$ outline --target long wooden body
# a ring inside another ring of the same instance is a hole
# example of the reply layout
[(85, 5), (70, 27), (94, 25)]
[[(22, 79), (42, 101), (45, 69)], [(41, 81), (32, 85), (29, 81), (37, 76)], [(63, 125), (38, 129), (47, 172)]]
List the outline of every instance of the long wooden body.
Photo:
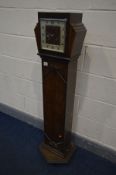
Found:
[[(38, 13), (39, 18), (51, 18), (62, 19), (67, 18), (66, 32), (65, 47), (64, 53), (61, 53), (44, 50), (41, 47), (40, 27), (39, 20), (36, 26), (35, 31), (36, 38), (39, 54), (42, 60), (42, 65), (43, 87), (43, 98), (44, 120), (44, 132), (45, 136), (44, 145), (50, 150), (56, 154), (65, 158), (69, 151), (70, 153), (71, 137), (72, 118), (73, 114), (74, 94), (75, 90), (76, 76), (77, 60), (81, 52), (83, 41), (85, 36), (86, 30), (82, 22), (82, 14), (58, 13)], [(45, 150), (47, 148), (42, 148), (44, 149), (43, 154), (47, 157)]]

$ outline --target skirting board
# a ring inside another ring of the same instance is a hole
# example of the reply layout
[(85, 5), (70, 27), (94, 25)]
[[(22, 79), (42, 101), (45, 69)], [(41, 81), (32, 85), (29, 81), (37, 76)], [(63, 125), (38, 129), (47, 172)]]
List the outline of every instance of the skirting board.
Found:
[[(90, 139), (87, 139), (74, 133), (72, 135), (72, 139), (73, 143), (77, 144), (76, 145), (89, 151), (95, 153), (95, 154), (105, 158), (115, 163), (116, 163), (116, 151), (113, 150), (107, 147), (103, 146), (102, 145), (89, 140)], [(2, 112), (9, 115), (10, 116), (27, 123), (33, 126), (43, 130), (43, 122), (42, 120), (35, 117), (26, 113), (22, 112), (18, 110), (3, 104), (0, 104), (0, 112)]]

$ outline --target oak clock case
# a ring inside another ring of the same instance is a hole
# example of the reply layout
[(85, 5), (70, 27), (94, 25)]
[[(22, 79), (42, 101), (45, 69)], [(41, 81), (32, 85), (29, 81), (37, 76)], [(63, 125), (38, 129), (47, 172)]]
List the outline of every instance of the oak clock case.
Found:
[(75, 88), (76, 76), (77, 60), (81, 52), (83, 41), (86, 33), (86, 29), (82, 23), (82, 14), (80, 13), (74, 14), (76, 13), (53, 13), (39, 12), (38, 15), (38, 22), (35, 28), (35, 33), (38, 50), (38, 54), (42, 60), (42, 66), (43, 88), (43, 101), (44, 123), (44, 143), (41, 143), (40, 150), (45, 158), (49, 163), (67, 163), (70, 159), (75, 149), (75, 145), (71, 143), (71, 135), (72, 123), (73, 109)]

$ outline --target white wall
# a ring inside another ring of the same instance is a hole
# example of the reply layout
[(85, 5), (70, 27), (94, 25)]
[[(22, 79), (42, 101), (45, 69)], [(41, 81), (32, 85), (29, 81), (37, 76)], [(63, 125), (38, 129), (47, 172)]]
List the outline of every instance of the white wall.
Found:
[(27, 0), (0, 0), (0, 102), (8, 105), (42, 119), (43, 114), (42, 109), (42, 88), (41, 65), (40, 58), (35, 54), (37, 53), (36, 42), (34, 36), (34, 27), (37, 21), (37, 11), (54, 11), (83, 12), (83, 22), (87, 29), (87, 33), (82, 54), (79, 60), (77, 76), (77, 83), (75, 95), (75, 102), (73, 126), (73, 131), (89, 139), (116, 150), (116, 0), (71, 0), (73, 1), (67, 0)]

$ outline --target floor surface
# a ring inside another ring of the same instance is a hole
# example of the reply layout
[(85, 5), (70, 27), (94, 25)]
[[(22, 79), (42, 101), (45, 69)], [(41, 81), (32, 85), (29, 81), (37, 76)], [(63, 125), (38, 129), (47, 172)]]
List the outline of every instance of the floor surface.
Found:
[(38, 148), (39, 144), (42, 142), (43, 138), (43, 132), (40, 130), (7, 115), (2, 113), (0, 113), (0, 175), (116, 175), (116, 164), (111, 163), (111, 162), (100, 157), (92, 153), (80, 148), (78, 148), (69, 164), (65, 165), (50, 165), (45, 161)]

